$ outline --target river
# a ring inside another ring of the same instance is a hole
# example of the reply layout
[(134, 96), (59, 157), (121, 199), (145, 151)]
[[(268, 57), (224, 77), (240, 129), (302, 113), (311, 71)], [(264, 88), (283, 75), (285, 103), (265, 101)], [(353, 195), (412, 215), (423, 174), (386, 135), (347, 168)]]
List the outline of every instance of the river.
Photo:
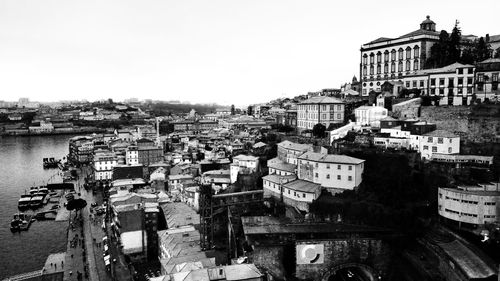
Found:
[(17, 212), (17, 203), (21, 194), (34, 184), (39, 185), (46, 184), (48, 180), (52, 178), (53, 182), (60, 182), (60, 177), (53, 175), (58, 173), (58, 169), (43, 170), (42, 159), (46, 157), (54, 157), (58, 160), (68, 154), (68, 141), (71, 136), (64, 135), (62, 136), (15, 137), (0, 137), (0, 250), (0, 280), (12, 275), (41, 269), (49, 253), (64, 252), (66, 247), (67, 222), (43, 221), (35, 221), (27, 232), (12, 233), (9, 227), (13, 214)]

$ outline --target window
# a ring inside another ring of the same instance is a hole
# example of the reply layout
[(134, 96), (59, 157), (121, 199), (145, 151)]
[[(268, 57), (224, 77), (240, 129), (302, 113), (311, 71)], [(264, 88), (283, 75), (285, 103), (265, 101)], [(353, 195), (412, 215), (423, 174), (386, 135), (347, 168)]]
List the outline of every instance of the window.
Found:
[(463, 78), (458, 78), (458, 83), (459, 87), (461, 85), (463, 85)]
[(337, 114), (337, 119), (341, 119), (341, 114)]
[(398, 59), (401, 60), (403, 59), (403, 50), (401, 47), (398, 51)]
[(395, 64), (393, 61), (391, 64), (391, 73), (394, 73), (395, 71)]
[(377, 74), (380, 74), (381, 72), (381, 65), (379, 65), (381, 64), (377, 65)]
[(388, 62), (389, 60), (389, 52), (386, 50), (384, 53), (384, 62)]
[(367, 62), (367, 56), (365, 53), (363, 56), (363, 64), (365, 64), (366, 66)]
[(350, 171), (352, 170), (352, 166), (350, 164), (348, 167), (349, 172)]
[(402, 72), (403, 70), (403, 62), (399, 62), (398, 65), (398, 72)]
[(379, 51), (377, 54), (377, 63), (381, 63), (381, 54)]
[(437, 152), (437, 147), (435, 146), (432, 147), (432, 152)]
[(470, 94), (468, 95), (472, 94), (472, 87), (467, 87), (467, 94)]
[(318, 163), (315, 163), (315, 168), (318, 168)]
[(318, 178), (318, 173), (315, 173), (315, 177)]
[(458, 74), (463, 74), (463, 69), (461, 68), (458, 69)]
[(438, 137), (438, 141), (437, 139), (438, 144), (442, 144), (443, 142), (443, 138), (442, 137)]
[(423, 150), (428, 150), (428, 146), (423, 146)]
[(373, 64), (374, 62), (374, 55), (372, 52), (370, 55), (370, 64)]
[(415, 58), (419, 58), (420, 54), (419, 46), (415, 46), (414, 49), (414, 56)]
[(498, 82), (499, 74), (500, 73), (492, 73), (492, 82)]
[(412, 48), (408, 47), (406, 49), (406, 59), (410, 59), (411, 57), (411, 49)]
[(338, 168), (336, 169), (341, 170), (341, 165), (338, 165)]
[(303, 195), (303, 199), (304, 197), (305, 199), (306, 195), (305, 193), (301, 194)]
[(498, 89), (498, 82), (492, 82), (492, 91), (497, 91)]
[(363, 66), (363, 76), (366, 76), (367, 74), (367, 70), (366, 66)]
[(337, 175), (337, 180), (341, 180), (341, 175)]
[(439, 95), (443, 96), (444, 94), (444, 89), (440, 88), (442, 89), (439, 89)]
[(480, 83), (484, 82), (484, 74), (478, 74), (477, 78), (477, 82)]
[(412, 85), (413, 83), (413, 88), (417, 88), (417, 81), (413, 81), (413, 82)]
[(454, 78), (449, 78), (448, 84), (448, 88), (453, 88), (454, 86)]
[(420, 80), (420, 87), (424, 87), (424, 80)]
[(384, 73), (387, 74), (389, 70), (389, 67), (387, 63), (385, 63), (384, 66)]
[(448, 149), (448, 153), (452, 153), (452, 148), (450, 146)]
[(330, 174), (327, 174), (326, 177), (326, 179), (330, 179)]
[(411, 69), (411, 63), (412, 62), (408, 61), (406, 63), (406, 71), (410, 71)]
[(433, 78), (431, 80), (431, 86), (435, 86), (436, 84), (436, 80), (437, 79)]
[(374, 69), (373, 65), (371, 66), (370, 67), (370, 75), (373, 75), (374, 73)]
[(428, 137), (428, 142), (431, 143), (433, 142), (433, 137)]
[(407, 89), (410, 88), (410, 82), (408, 81), (406, 81), (405, 85)]
[(330, 164), (326, 164), (326, 168), (329, 169), (330, 169)]
[(473, 79), (474, 78), (471, 77), (467, 78), (467, 83), (468, 85), (472, 85), (473, 83)]
[(419, 68), (419, 61), (420, 60), (416, 59), (414, 61), (414, 67), (413, 68), (414, 70), (418, 70)]
[(348, 181), (352, 181), (352, 176), (348, 176)]

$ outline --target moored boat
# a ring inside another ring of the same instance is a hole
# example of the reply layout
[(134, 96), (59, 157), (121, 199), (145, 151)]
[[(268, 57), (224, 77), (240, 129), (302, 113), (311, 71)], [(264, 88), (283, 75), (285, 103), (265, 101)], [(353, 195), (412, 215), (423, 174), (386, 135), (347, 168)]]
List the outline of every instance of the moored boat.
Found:
[(21, 195), (21, 197), (18, 202), (18, 208), (21, 209), (26, 209), (30, 207), (31, 195)]
[(32, 220), (32, 216), (28, 214), (22, 213), (18, 213), (14, 214), (13, 219), (10, 226), (11, 231), (15, 232), (17, 231), (28, 230), (28, 229), (31, 224)]
[(36, 195), (32, 197), (29, 204), (30, 208), (36, 209), (37, 208), (41, 207), (43, 203), (44, 196)]

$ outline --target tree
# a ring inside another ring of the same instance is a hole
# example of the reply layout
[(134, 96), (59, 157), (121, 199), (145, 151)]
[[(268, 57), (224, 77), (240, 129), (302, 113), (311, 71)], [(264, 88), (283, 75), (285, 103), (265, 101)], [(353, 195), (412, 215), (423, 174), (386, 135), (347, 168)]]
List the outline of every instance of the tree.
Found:
[(460, 55), (461, 51), (460, 50), (461, 32), (457, 25), (455, 25), (451, 34), (449, 40), (447, 48), (448, 55), (445, 65), (451, 64), (459, 61), (460, 59)]
[(489, 44), (490, 43), (487, 43), (483, 37), (480, 37), (476, 44), (475, 49), (475, 61), (478, 62), (482, 61), (486, 59), (490, 58), (491, 52), (491, 48)]
[(87, 202), (83, 199), (79, 198), (77, 199), (71, 200), (67, 202), (66, 209), (69, 211), (76, 210), (77, 212), (82, 209), (87, 205)]
[(325, 137), (326, 128), (323, 124), (319, 123), (315, 125), (314, 126), (312, 132), (313, 136), (315, 136), (317, 138), (321, 138)]
[(231, 106), (231, 115), (235, 115), (235, 108), (234, 104), (232, 105)]
[(252, 106), (248, 106), (247, 110), (247, 114), (251, 116), (252, 114), (253, 116), (253, 107)]

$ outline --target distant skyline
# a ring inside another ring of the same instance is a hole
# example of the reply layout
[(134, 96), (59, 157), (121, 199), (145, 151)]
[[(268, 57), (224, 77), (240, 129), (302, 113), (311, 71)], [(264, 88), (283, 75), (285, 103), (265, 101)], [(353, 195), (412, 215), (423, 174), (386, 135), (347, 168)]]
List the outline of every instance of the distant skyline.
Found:
[(500, 2), (491, 0), (474, 3), (467, 1), (424, 1), (414, 2), (388, 1), (346, 1), (341, 4), (334, 1), (248, 0), (180, 1), (148, 0), (144, 1), (116, 0), (82, 1), (68, 0), (0, 0), (0, 100), (16, 101), (21, 97), (43, 102), (63, 100), (97, 100), (110, 98), (121, 101), (130, 98), (187, 101), (193, 103), (212, 103), (241, 106), (263, 102), (282, 97), (290, 97), (325, 88), (337, 88), (355, 76), (359, 78), (359, 49), (361, 45), (379, 37), (397, 37), (417, 29), (428, 14), (436, 22), (437, 30), (451, 31), (457, 19), (464, 35), (473, 34), (479, 36), (500, 34), (500, 28), (496, 18)]

